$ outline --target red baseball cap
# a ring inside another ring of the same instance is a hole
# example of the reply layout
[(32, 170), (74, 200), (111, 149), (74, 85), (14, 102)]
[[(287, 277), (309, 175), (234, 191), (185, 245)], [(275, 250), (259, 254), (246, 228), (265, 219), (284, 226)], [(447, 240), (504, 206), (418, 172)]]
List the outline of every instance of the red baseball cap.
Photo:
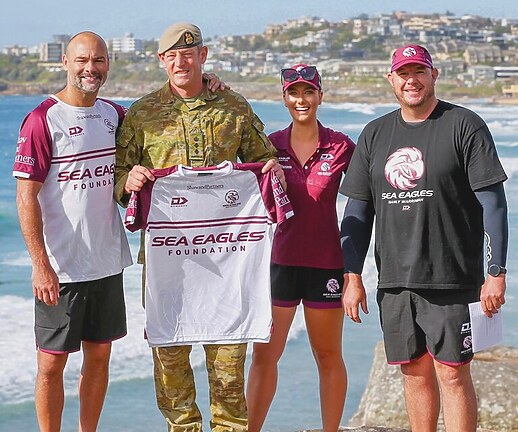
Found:
[(305, 64), (297, 64), (289, 68), (281, 70), (281, 79), (284, 93), (291, 85), (302, 82), (308, 84), (318, 90), (321, 90), (321, 79), (318, 71), (316, 66), (312, 66)]
[(391, 72), (392, 72), (407, 64), (414, 63), (420, 64), (424, 66), (433, 69), (433, 63), (432, 58), (430, 54), (427, 49), (422, 46), (418, 45), (406, 45), (395, 50), (392, 56), (391, 68)]

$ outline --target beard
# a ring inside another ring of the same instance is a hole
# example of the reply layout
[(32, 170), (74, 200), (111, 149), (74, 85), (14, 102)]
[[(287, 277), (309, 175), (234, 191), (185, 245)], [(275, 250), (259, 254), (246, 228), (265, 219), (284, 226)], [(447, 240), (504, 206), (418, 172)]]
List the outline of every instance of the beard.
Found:
[(406, 97), (404, 91), (397, 91), (394, 88), (394, 93), (400, 105), (409, 108), (420, 108), (426, 106), (430, 101), (435, 100), (434, 88), (430, 87), (423, 93), (417, 98), (413, 97)]
[[(100, 74), (93, 74), (89, 75), (81, 75), (75, 76), (72, 82), (73, 86), (86, 93), (94, 93), (99, 91), (100, 87), (104, 84), (105, 80)], [(93, 82), (86, 82), (85, 78), (90, 78), (92, 77), (97, 79)]]

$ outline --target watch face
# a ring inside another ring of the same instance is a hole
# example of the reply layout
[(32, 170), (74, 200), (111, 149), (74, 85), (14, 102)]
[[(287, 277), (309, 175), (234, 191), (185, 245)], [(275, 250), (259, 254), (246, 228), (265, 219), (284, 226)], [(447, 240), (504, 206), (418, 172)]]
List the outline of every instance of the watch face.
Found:
[(488, 272), (491, 276), (496, 277), (500, 275), (500, 274), (504, 274), (506, 273), (506, 269), (505, 268), (495, 264), (489, 265)]

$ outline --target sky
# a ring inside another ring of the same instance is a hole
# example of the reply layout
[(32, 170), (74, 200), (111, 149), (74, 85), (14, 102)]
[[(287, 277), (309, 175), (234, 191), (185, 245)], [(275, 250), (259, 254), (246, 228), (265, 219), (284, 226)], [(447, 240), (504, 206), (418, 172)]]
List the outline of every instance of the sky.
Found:
[(141, 39), (157, 39), (165, 28), (177, 21), (188, 21), (199, 25), (205, 37), (238, 34), (262, 33), (268, 24), (279, 24), (291, 19), (306, 16), (317, 16), (335, 22), (363, 14), (390, 13), (397, 10), (411, 12), (442, 13), (449, 11), (457, 15), (472, 14), (497, 18), (518, 18), (518, 0), (439, 0), (418, 2), (406, 0), (247, 0), (111, 0), (88, 2), (65, 0), (2, 0), (0, 11), (0, 47), (17, 44), (31, 46), (51, 41), (54, 34), (73, 34), (85, 30), (95, 31), (106, 39), (122, 36), (128, 32)]

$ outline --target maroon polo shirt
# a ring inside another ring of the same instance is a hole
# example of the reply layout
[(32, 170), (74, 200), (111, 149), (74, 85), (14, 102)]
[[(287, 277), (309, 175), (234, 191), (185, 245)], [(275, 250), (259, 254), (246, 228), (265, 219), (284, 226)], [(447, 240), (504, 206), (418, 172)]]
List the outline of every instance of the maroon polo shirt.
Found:
[(319, 143), (314, 153), (303, 167), (290, 146), (290, 140), (292, 125), (283, 130), (272, 133), (269, 137), (277, 150), (277, 157), (283, 168), (288, 186), (287, 193), (292, 205), (295, 215), (275, 231), (271, 262), (283, 265), (334, 269), (343, 268), (336, 208), (336, 198), (342, 175), (346, 171), (355, 146), (352, 140), (344, 134), (324, 127), (319, 123)]

